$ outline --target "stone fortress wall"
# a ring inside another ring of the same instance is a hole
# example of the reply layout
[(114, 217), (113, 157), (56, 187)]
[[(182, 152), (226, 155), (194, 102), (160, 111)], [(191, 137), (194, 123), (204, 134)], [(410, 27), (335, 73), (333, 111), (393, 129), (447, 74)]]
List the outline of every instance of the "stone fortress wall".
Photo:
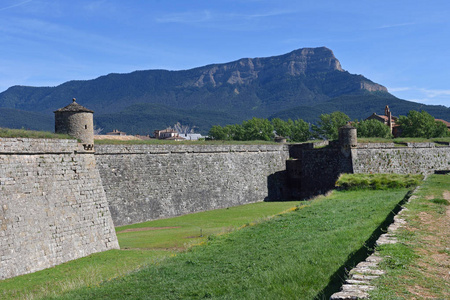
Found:
[(450, 170), (450, 147), (419, 143), (398, 147), (391, 143), (386, 144), (361, 144), (351, 149), (343, 148), (338, 145), (318, 149), (312, 144), (288, 145), (102, 145), (96, 145), (96, 159), (114, 222), (116, 226), (136, 223), (154, 219), (171, 217), (189, 213), (227, 207), (266, 200), (299, 199), (325, 193), (333, 188), (337, 179), (341, 173), (430, 173), (436, 170)]
[(84, 152), (75, 139), (73, 140), (11, 138), (0, 138), (0, 279), (3, 279), (37, 271), (97, 252), (119, 248), (118, 243), (102, 184), (93, 153)]
[(370, 144), (359, 144), (351, 149), (344, 149), (338, 144), (323, 148), (315, 149), (313, 144), (292, 145), (290, 149), (290, 155), (292, 159), (287, 161), (287, 184), (293, 198), (306, 198), (325, 193), (334, 188), (336, 181), (341, 173), (382, 173), (413, 174), (429, 174), (441, 170), (450, 170), (450, 145), (437, 145), (433, 143), (409, 143), (402, 145), (396, 145), (392, 143), (372, 143)]
[(190, 213), (262, 201), (270, 194), (271, 198), (281, 198), (282, 184), (276, 181), (283, 180), (273, 175), (285, 170), (285, 163), (289, 156), (288, 148), (284, 145), (97, 145), (95, 155), (106, 193), (114, 223), (117, 226), (141, 222), (153, 219), (164, 218)]
[(266, 200), (297, 199), (323, 193), (332, 188), (340, 173), (430, 173), (436, 170), (450, 170), (450, 147), (431, 144), (412, 144), (397, 147), (392, 144), (359, 144), (357, 148), (344, 148), (337, 145), (316, 149), (312, 144), (290, 145), (96, 145), (95, 152), (87, 150), (75, 140), (23, 139), (0, 139), (0, 279), (36, 271), (96, 252), (119, 248), (113, 226), (136, 223), (148, 220)]
[(357, 156), (353, 159), (353, 173), (393, 173), (404, 174), (415, 173), (430, 174), (437, 170), (450, 170), (450, 149), (449, 145), (429, 143), (407, 143), (403, 145), (395, 145), (392, 143), (384, 144), (358, 144)]

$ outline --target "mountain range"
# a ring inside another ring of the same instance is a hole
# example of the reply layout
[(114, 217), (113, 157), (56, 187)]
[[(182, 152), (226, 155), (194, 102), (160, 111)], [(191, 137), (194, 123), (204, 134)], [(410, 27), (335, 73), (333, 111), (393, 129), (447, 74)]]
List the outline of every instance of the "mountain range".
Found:
[(69, 104), (72, 98), (76, 98), (78, 103), (95, 111), (94, 123), (105, 132), (117, 129), (133, 134), (150, 134), (156, 129), (163, 129), (178, 122), (197, 128), (197, 132), (206, 133), (212, 125), (236, 124), (253, 117), (292, 119), (300, 118), (312, 123), (316, 122), (320, 114), (341, 110), (353, 119), (366, 118), (374, 112), (382, 114), (385, 106), (389, 105), (394, 115), (406, 115), (409, 110), (425, 110), (437, 118), (450, 120), (450, 108), (443, 106), (425, 105), (396, 98), (382, 85), (375, 83), (361, 75), (351, 74), (343, 69), (331, 50), (325, 47), (299, 49), (283, 55), (263, 58), (244, 58), (233, 62), (209, 65), (188, 70), (175, 71), (161, 70), (151, 70), (137, 71), (126, 74), (110, 74), (91, 80), (73, 80), (54, 87), (13, 86), (0, 94), (0, 127), (19, 128), (26, 128), (38, 130), (53, 130), (53, 111)]

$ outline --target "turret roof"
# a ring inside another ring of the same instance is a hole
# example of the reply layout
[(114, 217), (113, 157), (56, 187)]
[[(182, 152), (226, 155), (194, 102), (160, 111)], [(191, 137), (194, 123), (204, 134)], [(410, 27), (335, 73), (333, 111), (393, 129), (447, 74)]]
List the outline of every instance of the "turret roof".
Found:
[(54, 111), (54, 113), (65, 112), (86, 112), (93, 113), (95, 112), (82, 106), (77, 103), (75, 98), (72, 99), (73, 102), (66, 106), (66, 107), (58, 109), (59, 110)]

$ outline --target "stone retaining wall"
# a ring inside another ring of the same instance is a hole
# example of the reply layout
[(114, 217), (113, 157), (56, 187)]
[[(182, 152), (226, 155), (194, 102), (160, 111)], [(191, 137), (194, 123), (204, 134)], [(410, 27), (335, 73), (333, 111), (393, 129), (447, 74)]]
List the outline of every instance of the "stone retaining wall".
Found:
[(416, 173), (429, 174), (437, 170), (450, 170), (450, 147), (446, 146), (440, 146), (436, 147), (434, 144), (426, 143), (410, 143), (403, 147), (395, 147), (393, 144), (383, 145), (383, 147), (376, 147), (376, 145), (359, 144), (356, 156), (353, 163), (353, 169), (354, 173), (394, 173), (403, 174)]
[(0, 279), (7, 278), (44, 269), (67, 261), (110, 249), (118, 248), (118, 244), (104, 191), (93, 154), (76, 152), (79, 148), (76, 140), (32, 139), (10, 139), (0, 138)]

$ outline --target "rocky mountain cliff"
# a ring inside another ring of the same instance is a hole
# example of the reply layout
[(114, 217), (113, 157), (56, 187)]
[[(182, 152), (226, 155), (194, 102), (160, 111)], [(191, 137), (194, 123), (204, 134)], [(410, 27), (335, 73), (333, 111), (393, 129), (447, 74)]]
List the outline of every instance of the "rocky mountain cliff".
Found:
[[(264, 73), (270, 72), (270, 77), (277, 75), (285, 75), (296, 76), (323, 72), (338, 71), (344, 71), (338, 61), (330, 50), (326, 48), (306, 48), (293, 51), (285, 55), (265, 58), (246, 58), (233, 62), (225, 64), (207, 66), (199, 69), (202, 73), (194, 85), (198, 87), (204, 86), (205, 84), (210, 83), (215, 86), (225, 83), (243, 85), (248, 84), (261, 77), (263, 78), (268, 75)], [(384, 88), (379, 86), (381, 91)]]
[[(211, 125), (235, 123), (254, 117), (269, 117), (276, 113), (303, 107), (311, 107), (326, 103), (337, 97), (348, 95), (357, 96), (363, 101), (365, 96), (372, 95), (392, 100), (396, 98), (389, 94), (386, 88), (360, 75), (351, 74), (344, 70), (330, 49), (324, 47), (299, 49), (283, 55), (263, 58), (244, 58), (233, 62), (209, 65), (188, 70), (177, 71), (157, 70), (136, 71), (128, 74), (111, 74), (87, 81), (70, 81), (55, 87), (35, 87), (15, 86), (0, 94), (0, 108), (20, 110), (51, 116), (53, 111), (66, 105), (73, 98), (77, 98), (78, 102), (95, 111), (95, 122), (106, 130), (116, 128), (142, 134), (179, 122), (199, 127), (204, 133)], [(6, 124), (0, 116), (0, 126), (16, 127), (20, 122)], [(163, 121), (160, 115), (165, 116)]]

